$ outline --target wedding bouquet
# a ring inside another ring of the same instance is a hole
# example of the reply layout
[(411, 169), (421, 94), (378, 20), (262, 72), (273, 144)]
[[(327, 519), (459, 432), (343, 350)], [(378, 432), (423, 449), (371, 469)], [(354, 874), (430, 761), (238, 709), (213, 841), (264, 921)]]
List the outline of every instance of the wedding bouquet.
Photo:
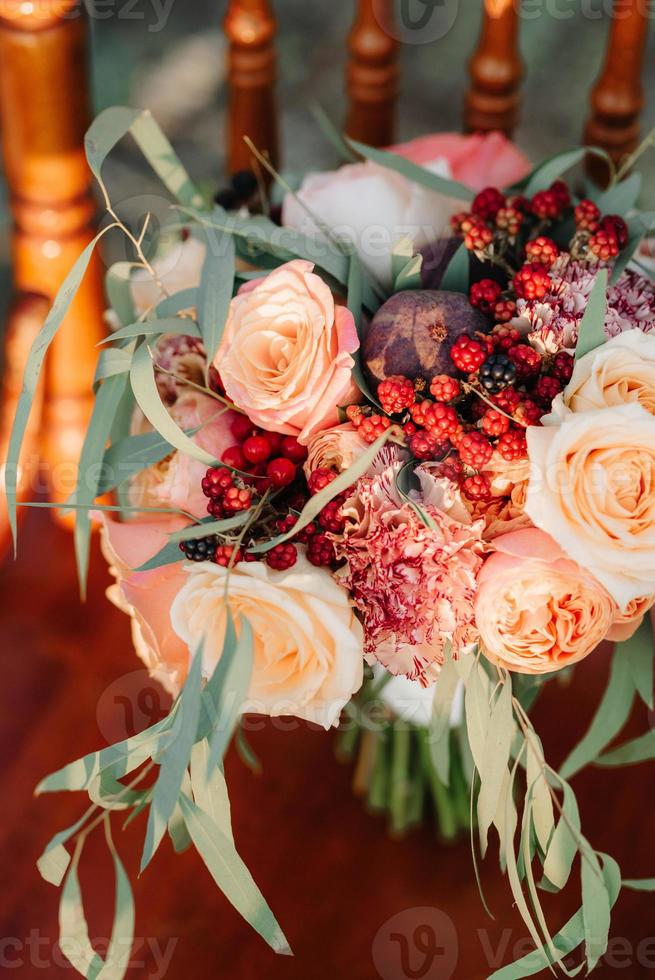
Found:
[[(112, 108), (88, 131), (87, 154), (111, 219), (97, 238), (116, 228), (126, 236), (134, 255), (107, 272), (110, 331), (99, 357), (95, 400), (73, 497), (76, 554), (84, 588), (92, 520), (101, 522), (103, 547), (115, 579), (108, 597), (131, 617), (135, 651), (174, 699), (169, 715), (144, 731), (66, 766), (43, 781), (38, 791), (85, 790), (93, 805), (75, 825), (54, 836), (38, 863), (45, 879), (62, 886), (62, 949), (82, 976), (124, 976), (135, 915), (129, 883), (111, 836), (112, 813), (147, 814), (142, 871), (168, 832), (177, 851), (193, 843), (225, 896), (277, 952), (289, 953), (288, 941), (234, 847), (222, 758), (245, 713), (297, 717), (339, 732), (341, 751), (359, 754), (356, 781), (373, 808), (390, 813), (392, 829), (400, 833), (434, 808), (445, 837), (469, 827), (474, 855), (486, 855), (493, 829), (501, 865), (536, 949), (493, 977), (527, 977), (553, 964), (574, 976), (563, 960), (579, 947), (591, 970), (607, 948), (611, 909), (622, 887), (649, 889), (654, 881), (624, 879), (616, 862), (585, 839), (570, 778), (589, 762), (609, 767), (655, 758), (653, 733), (608, 750), (638, 699), (653, 709), (653, 649), (649, 610), (655, 600), (655, 287), (639, 247), (653, 217), (636, 209), (640, 176), (615, 173), (607, 191), (561, 179), (592, 150), (562, 153), (533, 168), (503, 137), (433, 136), (383, 152), (328, 133), (348, 163), (334, 172), (287, 180), (252, 146), (258, 174), (240, 174), (211, 201), (199, 192), (148, 113)], [(549, 765), (529, 712), (544, 683), (591, 655), (603, 640), (616, 641), (609, 684), (586, 736), (557, 771)], [(154, 256), (144, 249), (146, 227), (132, 231), (116, 214), (100, 174), (105, 156), (129, 132), (176, 200)], [(87, 834), (103, 823), (116, 869), (116, 924), (104, 962), (88, 941), (76, 869)], [(7, 496), (15, 523), (15, 465), (41, 363), (91, 258), (93, 242), (71, 270), (30, 356), (7, 464)], [(576, 865), (581, 879), (581, 910), (552, 934), (539, 895), (565, 888)]]

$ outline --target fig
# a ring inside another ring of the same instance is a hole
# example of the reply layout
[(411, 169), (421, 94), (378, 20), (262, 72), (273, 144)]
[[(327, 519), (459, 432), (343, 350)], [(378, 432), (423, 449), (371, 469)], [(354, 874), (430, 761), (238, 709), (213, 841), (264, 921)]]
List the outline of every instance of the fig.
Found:
[(489, 332), (490, 324), (485, 315), (471, 306), (466, 296), (459, 293), (435, 290), (407, 290), (393, 295), (376, 313), (365, 330), (362, 348), (362, 359), (368, 374), (378, 384), (390, 375), (403, 375), (411, 379), (423, 378), (428, 382), (437, 374), (454, 375), (458, 373), (449, 356), (450, 347), (462, 333)]

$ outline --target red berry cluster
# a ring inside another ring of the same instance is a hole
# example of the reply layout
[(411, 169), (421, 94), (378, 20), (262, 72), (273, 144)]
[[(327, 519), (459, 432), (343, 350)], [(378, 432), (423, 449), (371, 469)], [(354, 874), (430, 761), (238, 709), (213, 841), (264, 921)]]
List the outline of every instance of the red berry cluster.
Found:
[(221, 461), (230, 469), (239, 471), (252, 477), (259, 493), (269, 488), (279, 490), (290, 486), (296, 480), (299, 465), (307, 458), (307, 450), (293, 437), (259, 429), (244, 415), (239, 415), (231, 424), (231, 431), (236, 443), (224, 450)]
[(589, 199), (584, 199), (574, 209), (574, 218), (576, 226), (576, 234), (571, 247), (572, 253), (584, 256), (586, 252), (590, 258), (605, 262), (609, 262), (618, 256), (619, 252), (627, 245), (629, 236), (628, 227), (623, 218), (617, 215), (602, 215), (597, 205)]

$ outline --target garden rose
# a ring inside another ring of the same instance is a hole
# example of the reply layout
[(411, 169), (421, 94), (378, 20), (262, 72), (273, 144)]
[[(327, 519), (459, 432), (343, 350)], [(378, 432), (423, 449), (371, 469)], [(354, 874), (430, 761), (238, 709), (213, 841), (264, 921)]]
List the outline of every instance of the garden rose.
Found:
[[(333, 172), (308, 174), (295, 195), (286, 195), (283, 210), (283, 224), (325, 243), (325, 236), (310, 215), (316, 215), (323, 226), (352, 242), (367, 270), (385, 287), (391, 286), (391, 251), (402, 238), (410, 237), (416, 250), (450, 233), (449, 220), (465, 203), (409, 181), (394, 171), (367, 161), (344, 166)], [(475, 190), (493, 184), (502, 185), (514, 183), (531, 169), (527, 159), (500, 134), (468, 136), (442, 134), (420, 138), (406, 144), (390, 147), (392, 151), (443, 177), (456, 179)]]
[(350, 422), (324, 430), (311, 438), (308, 444), (308, 458), (303, 466), (307, 477), (316, 468), (331, 468), (341, 472), (349, 468), (355, 461), (367, 448), (367, 444)]
[(655, 418), (640, 405), (635, 403), (599, 410), (567, 415), (559, 426), (528, 427), (527, 436), (531, 468), (525, 509), (535, 525), (548, 532), (571, 558), (588, 568), (608, 590), (621, 610), (625, 609), (630, 601), (655, 591)]
[(295, 260), (278, 268), (232, 300), (222, 343), (215, 361), (228, 397), (262, 428), (295, 436), (306, 444), (312, 435), (338, 422), (338, 406), (357, 399), (357, 391), (352, 380), (353, 352), (359, 348), (359, 342), (353, 316), (347, 308), (336, 305), (328, 286), (313, 272), (314, 264), (301, 260)]
[(171, 620), (175, 630), (191, 651), (195, 650), (204, 636), (203, 673), (209, 677), (221, 655), (226, 619), (226, 596), (238, 630), (240, 616), (246, 616), (254, 633), (254, 666), (246, 710), (273, 716), (293, 715), (329, 727), (337, 723), (341, 709), (361, 686), (363, 679), (363, 644), (362, 629), (350, 606), (347, 594), (326, 570), (313, 567), (302, 554), (295, 566), (286, 572), (274, 571), (263, 562), (237, 564), (228, 577), (226, 568), (209, 563), (187, 566), (186, 582), (174, 600), (171, 610)]
[(651, 610), (655, 604), (655, 595), (650, 595), (632, 600), (623, 611), (617, 610), (613, 624), (606, 638), (611, 641), (620, 642), (627, 640), (638, 630), (644, 618), (645, 614)]
[(508, 670), (520, 673), (537, 674), (555, 671), (583, 659), (604, 639), (614, 620), (615, 605), (604, 587), (587, 571), (569, 559), (548, 534), (536, 529), (524, 529), (499, 537), (494, 540), (495, 553), (485, 561), (479, 574), (475, 614), (484, 654), (493, 662)]
[(571, 379), (564, 391), (558, 395), (553, 404), (553, 415), (560, 419), (567, 411), (580, 412), (637, 402), (655, 416), (655, 335), (632, 329), (613, 337), (600, 347), (583, 356), (576, 361)]

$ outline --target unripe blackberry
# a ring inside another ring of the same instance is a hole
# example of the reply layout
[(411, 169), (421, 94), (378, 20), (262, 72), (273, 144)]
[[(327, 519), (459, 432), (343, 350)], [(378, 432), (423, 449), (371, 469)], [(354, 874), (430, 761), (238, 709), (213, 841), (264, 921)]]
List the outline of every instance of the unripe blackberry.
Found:
[(481, 386), (492, 395), (515, 383), (517, 373), (515, 366), (507, 355), (503, 353), (496, 353), (488, 357), (480, 368), (479, 377)]

